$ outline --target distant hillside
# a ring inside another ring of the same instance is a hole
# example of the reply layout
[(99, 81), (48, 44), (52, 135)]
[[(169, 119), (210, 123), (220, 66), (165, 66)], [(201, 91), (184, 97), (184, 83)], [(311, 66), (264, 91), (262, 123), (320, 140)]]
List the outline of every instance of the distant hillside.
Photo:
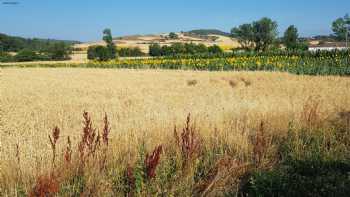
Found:
[(214, 29), (198, 29), (196, 30), (189, 31), (186, 33), (201, 35), (205, 36), (213, 34), (215, 35), (230, 36), (230, 34), (226, 32), (220, 31), (222, 30)]
[(60, 42), (63, 42), (67, 44), (67, 45), (71, 45), (76, 44), (81, 42), (77, 41), (64, 40), (46, 39), (34, 38), (32, 39), (14, 36), (10, 36), (2, 33), (0, 33), (0, 51), (13, 52), (15, 52), (23, 49), (38, 50), (43, 50), (52, 44)]

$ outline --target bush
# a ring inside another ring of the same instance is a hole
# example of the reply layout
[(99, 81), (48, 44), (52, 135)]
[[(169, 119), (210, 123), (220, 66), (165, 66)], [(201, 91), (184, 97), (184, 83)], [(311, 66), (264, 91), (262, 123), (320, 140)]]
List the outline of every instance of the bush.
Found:
[(146, 54), (142, 52), (140, 48), (136, 47), (134, 48), (121, 48), (117, 50), (119, 56), (122, 57), (136, 57), (145, 56)]
[(110, 53), (107, 47), (103, 46), (90, 46), (88, 49), (88, 59), (91, 60), (106, 61), (110, 59)]
[(50, 46), (46, 52), (51, 60), (66, 60), (70, 59), (69, 55), (71, 51), (70, 47), (63, 42), (59, 42), (61, 43), (55, 43)]
[(254, 173), (247, 188), (247, 192), (249, 196), (324, 196), (348, 196), (350, 189), (350, 179), (349, 175), (350, 171), (350, 164), (339, 161), (308, 160), (307, 160), (294, 160), (288, 165), (283, 166), (279, 168), (268, 171), (259, 171)]
[(157, 43), (153, 43), (155, 44), (151, 44), (149, 47), (149, 55), (152, 56), (161, 56), (162, 54), (162, 50), (161, 46)]
[(22, 50), (15, 55), (14, 58), (15, 61), (20, 62), (31, 61), (40, 60), (40, 56), (35, 52), (30, 50), (25, 49), (23, 50)]
[(223, 51), (218, 45), (215, 45), (208, 47), (208, 52), (212, 54), (219, 54), (223, 53)]
[(176, 33), (172, 32), (170, 33), (169, 34), (169, 38), (172, 39), (178, 39), (178, 35)]
[(184, 43), (186, 44), (180, 43), (175, 43), (169, 46), (165, 45), (161, 47), (159, 44), (153, 44), (149, 47), (150, 51), (150, 56), (174, 56), (193, 55), (197, 55), (208, 54), (208, 52), (211, 54), (221, 54), (224, 52), (223, 51), (219, 46), (215, 45), (211, 47), (207, 48), (204, 44)]
[(280, 164), (269, 170), (259, 169), (252, 173), (250, 180), (243, 188), (244, 192), (249, 196), (348, 196), (350, 189), (350, 162), (348, 159), (350, 148), (347, 140), (343, 141), (343, 138), (349, 139), (347, 133), (339, 133), (339, 127), (334, 127), (332, 131), (338, 133), (333, 136), (326, 136), (330, 131), (309, 128), (305, 128), (295, 132), (291, 127), (289, 130), (287, 136), (280, 139), (279, 151)]
[(3, 52), (0, 51), (0, 62), (9, 62), (13, 61), (13, 56), (10, 55), (10, 54)]

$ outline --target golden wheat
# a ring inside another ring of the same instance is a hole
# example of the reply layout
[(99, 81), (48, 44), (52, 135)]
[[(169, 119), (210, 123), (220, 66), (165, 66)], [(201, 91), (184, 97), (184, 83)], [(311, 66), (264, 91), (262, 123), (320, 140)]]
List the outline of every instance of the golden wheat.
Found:
[[(24, 175), (36, 175), (48, 168), (52, 157), (51, 145), (48, 136), (56, 125), (61, 131), (61, 139), (57, 143), (57, 153), (59, 157), (63, 155), (66, 148), (66, 140), (69, 135), (74, 143), (79, 141), (82, 127), (82, 114), (84, 110), (90, 112), (94, 121), (94, 127), (102, 128), (103, 117), (107, 112), (111, 125), (110, 142), (115, 155), (121, 152), (127, 152), (127, 157), (131, 158), (138, 142), (144, 140), (150, 149), (170, 138), (173, 133), (173, 125), (182, 125), (189, 112), (203, 136), (212, 137), (225, 136), (220, 140), (225, 140), (237, 153), (243, 159), (250, 154), (249, 145), (249, 130), (258, 127), (261, 121), (272, 120), (265, 130), (272, 132), (282, 132), (286, 130), (289, 121), (293, 121), (298, 124), (303, 124), (303, 107), (311, 100), (318, 103), (318, 114), (323, 114), (319, 120), (326, 119), (340, 111), (350, 110), (350, 78), (331, 76), (316, 77), (306, 76), (299, 76), (283, 73), (255, 72), (206, 72), (155, 70), (116, 70), (112, 69), (44, 68), (23, 69), (10, 68), (1, 70), (0, 123), (0, 176), (9, 177), (17, 162)], [(18, 160), (16, 152), (20, 152), (20, 163)], [(187, 83), (194, 80), (196, 83)]]

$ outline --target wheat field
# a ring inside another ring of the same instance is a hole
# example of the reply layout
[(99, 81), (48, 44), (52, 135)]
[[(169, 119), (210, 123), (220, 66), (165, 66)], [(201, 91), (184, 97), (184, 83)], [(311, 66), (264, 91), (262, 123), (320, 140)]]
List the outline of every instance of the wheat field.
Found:
[(82, 117), (83, 111), (88, 111), (92, 116), (95, 128), (101, 128), (103, 115), (107, 114), (111, 123), (111, 143), (113, 147), (114, 155), (127, 149), (130, 154), (126, 156), (132, 158), (134, 147), (143, 139), (150, 148), (167, 140), (172, 134), (174, 125), (182, 125), (189, 113), (203, 136), (224, 136), (231, 146), (237, 149), (242, 158), (249, 154), (248, 136), (241, 131), (256, 128), (262, 120), (269, 122), (268, 126), (271, 132), (285, 132), (290, 120), (299, 125), (303, 124), (303, 110), (310, 101), (317, 103), (321, 121), (331, 117), (341, 111), (350, 111), (350, 78), (331, 76), (298, 76), (285, 73), (261, 72), (209, 72), (154, 70), (126, 70), (104, 69), (57, 68), (31, 68), (25, 69), (7, 68), (1, 70), (0, 97), (1, 116), (0, 125), (0, 166), (2, 177), (8, 177), (13, 171), (12, 165), (16, 162), (16, 153), (19, 148), (22, 172), (30, 177), (41, 173), (50, 164), (51, 152), (48, 136), (55, 125), (61, 129), (62, 140), (57, 143), (61, 154), (66, 145), (65, 137), (70, 136), (74, 143), (81, 138)]

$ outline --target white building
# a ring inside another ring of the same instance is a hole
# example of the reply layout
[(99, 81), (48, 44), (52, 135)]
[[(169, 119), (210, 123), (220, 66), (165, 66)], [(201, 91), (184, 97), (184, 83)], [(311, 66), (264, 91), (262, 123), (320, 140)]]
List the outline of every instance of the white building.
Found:
[(327, 43), (311, 44), (309, 46), (309, 51), (314, 51), (312, 52), (319, 51), (324, 51), (341, 50), (346, 50), (346, 43), (344, 42), (325, 42)]

